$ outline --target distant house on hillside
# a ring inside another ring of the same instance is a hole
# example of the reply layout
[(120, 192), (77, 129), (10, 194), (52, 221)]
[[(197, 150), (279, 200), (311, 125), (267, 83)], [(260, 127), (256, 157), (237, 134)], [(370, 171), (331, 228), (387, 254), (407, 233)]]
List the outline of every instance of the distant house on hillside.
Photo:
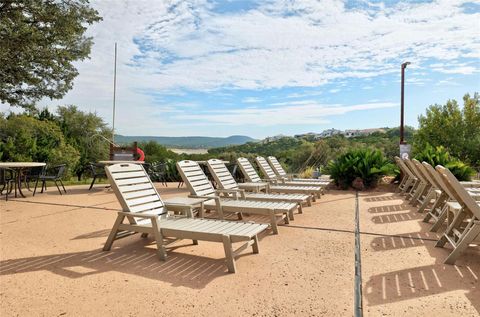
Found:
[(387, 132), (383, 129), (375, 128), (371, 129), (367, 129), (355, 130), (346, 130), (342, 133), (348, 138), (369, 135), (375, 132), (383, 133)]
[(281, 134), (274, 136), (270, 137), (266, 137), (262, 142), (263, 144), (268, 143), (279, 140), (280, 139), (287, 137), (287, 136)]
[(321, 138), (322, 137), (321, 134), (317, 133), (309, 132), (310, 133), (300, 134), (294, 135), (295, 138), (303, 138), (316, 140)]
[(323, 131), (319, 134), (320, 138), (332, 137), (332, 136), (341, 134), (344, 133), (340, 130), (335, 129), (331, 128), (333, 129), (328, 129)]

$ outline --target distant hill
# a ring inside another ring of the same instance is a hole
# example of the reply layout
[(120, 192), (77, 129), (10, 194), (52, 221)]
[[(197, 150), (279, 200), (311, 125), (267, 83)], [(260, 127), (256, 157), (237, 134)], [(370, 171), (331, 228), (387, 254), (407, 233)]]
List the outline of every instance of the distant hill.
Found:
[(115, 143), (130, 143), (135, 141), (140, 142), (156, 141), (158, 143), (170, 148), (190, 148), (194, 149), (199, 148), (205, 148), (207, 149), (217, 147), (222, 147), (232, 145), (240, 145), (252, 141), (257, 141), (254, 139), (247, 136), (236, 135), (223, 138), (219, 137), (204, 137), (200, 136), (178, 137), (152, 136), (131, 136), (115, 135)]

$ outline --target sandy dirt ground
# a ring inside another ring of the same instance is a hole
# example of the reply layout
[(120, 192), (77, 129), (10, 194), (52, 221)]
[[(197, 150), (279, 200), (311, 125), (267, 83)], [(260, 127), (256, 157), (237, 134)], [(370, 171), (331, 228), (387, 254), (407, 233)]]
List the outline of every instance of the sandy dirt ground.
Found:
[[(102, 248), (116, 216), (119, 205), (113, 193), (99, 185), (89, 193), (86, 186), (68, 187), (68, 195), (61, 196), (52, 187), (44, 194), (0, 202), (0, 316), (9, 316), (294, 316), (353, 316), (354, 288), (354, 227), (355, 193), (350, 191), (330, 191), (287, 225), (280, 226), (278, 236), (268, 231), (260, 238), (260, 254), (253, 254), (247, 249), (237, 260), (237, 274), (227, 273), (222, 244), (201, 242), (193, 246), (190, 241), (181, 241), (168, 250), (168, 259), (164, 262), (158, 260), (151, 240), (136, 235), (116, 241), (111, 251), (105, 253)], [(370, 316), (477, 316), (480, 311), (479, 277), (480, 273), (480, 251), (472, 247), (452, 266), (441, 264), (450, 248), (436, 249), (433, 241), (438, 235), (429, 233), (429, 225), (421, 223), (421, 216), (391, 192), (360, 193), (364, 314)], [(167, 188), (158, 184), (162, 197), (185, 196), (187, 191), (171, 185)], [(267, 221), (259, 217), (251, 217), (246, 220)]]

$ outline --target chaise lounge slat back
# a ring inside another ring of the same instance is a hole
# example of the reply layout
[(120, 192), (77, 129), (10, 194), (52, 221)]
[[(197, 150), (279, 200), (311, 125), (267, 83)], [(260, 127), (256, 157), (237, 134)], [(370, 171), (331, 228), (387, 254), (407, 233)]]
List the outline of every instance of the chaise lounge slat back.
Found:
[(429, 198), (430, 196), (429, 194), (434, 185), (428, 180), (424, 170), (424, 166), (417, 160), (412, 158), (411, 162), (416, 169), (416, 171), (421, 181), (421, 184), (415, 193), (411, 200), (411, 203), (414, 207), (418, 203), (420, 203), (420, 205), (423, 205), (428, 196)]
[(403, 159), (404, 162), (411, 171), (416, 179), (416, 181), (407, 195), (407, 199), (410, 199), (410, 203), (411, 203), (415, 202), (417, 198), (423, 191), (426, 185), (426, 182), (422, 174), (420, 174), (412, 160), (408, 159)]
[(322, 175), (321, 178), (316, 179), (312, 178), (294, 178), (290, 176), (289, 176), (275, 156), (269, 156), (268, 155), (267, 160), (273, 170), (277, 176), (278, 177), (290, 180), (290, 181), (299, 182), (316, 182), (325, 184), (329, 184), (330, 182), (329, 180), (330, 176), (328, 175)]
[(302, 213), (302, 203), (310, 204), (311, 196), (303, 194), (275, 194), (271, 193), (249, 192), (245, 192), (241, 190), (239, 186), (231, 174), (226, 166), (223, 161), (215, 159), (209, 159), (207, 163), (209, 170), (213, 177), (215, 181), (221, 189), (225, 189), (238, 190), (245, 199), (250, 200), (277, 201), (284, 201), (298, 203), (299, 213)]
[(297, 208), (297, 203), (285, 202), (251, 201), (238, 196), (238, 190), (232, 189), (214, 189), (212, 184), (208, 180), (198, 163), (194, 161), (185, 160), (177, 162), (177, 168), (183, 180), (190, 191), (191, 197), (208, 198), (204, 203), (204, 208), (208, 210), (216, 210), (220, 218), (223, 219), (225, 213), (237, 213), (240, 219), (243, 217), (242, 213), (258, 214), (269, 217), (273, 233), (278, 233), (277, 221), (277, 216), (286, 223), (289, 223), (289, 219), (293, 219), (293, 211)]
[(397, 192), (399, 192), (402, 194), (406, 194), (409, 189), (414, 186), (417, 181), (417, 179), (410, 169), (405, 163), (404, 160), (396, 156), (395, 159), (396, 162), (399, 167), (404, 174), (403, 178), (401, 181), (397, 190)]
[[(110, 250), (112, 245), (115, 240), (137, 233), (142, 233), (143, 238), (151, 234), (154, 238), (157, 246), (157, 254), (162, 261), (167, 258), (165, 238), (184, 239), (192, 239), (194, 244), (198, 244), (198, 240), (220, 242), (224, 245), (228, 272), (236, 272), (235, 257), (248, 246), (252, 246), (253, 252), (258, 254), (258, 235), (266, 229), (267, 225), (217, 220), (197, 219), (186, 217), (170, 216), (159, 194), (142, 166), (137, 164), (126, 164), (122, 163), (104, 167), (113, 190), (122, 208), (118, 214), (116, 220), (103, 249), (106, 251)], [(232, 243), (244, 242), (238, 249), (234, 251)]]
[[(459, 198), (446, 182), (444, 178), (441, 176), (442, 166), (438, 166), (434, 168), (426, 162), (423, 162), (424, 170), (432, 183), (436, 186), (435, 192), (437, 196), (432, 206), (428, 211), (423, 220), (423, 221), (428, 223), (431, 219), (435, 220), (430, 230), (433, 231), (437, 231), (445, 221), (447, 217), (447, 213), (448, 209), (460, 209), (461, 207), (457, 201)], [(471, 188), (466, 188), (467, 192), (475, 199), (480, 199), (478, 192)]]
[(286, 179), (282, 177), (278, 177), (277, 175), (264, 157), (258, 156), (255, 159), (256, 162), (263, 174), (265, 175), (266, 179), (272, 182), (278, 182), (282, 184), (297, 186), (297, 185), (316, 186), (324, 188), (330, 183), (329, 181), (325, 182), (325, 181), (321, 182), (309, 180), (307, 181), (294, 181)]
[(457, 201), (461, 206), (460, 210), (457, 210), (454, 218), (450, 221), (447, 229), (440, 240), (436, 244), (437, 247), (442, 247), (448, 242), (455, 248), (447, 257), (444, 262), (447, 264), (454, 264), (457, 259), (464, 250), (472, 243), (480, 243), (480, 202), (477, 202), (449, 170), (441, 166), (437, 166), (437, 169), (441, 174), (447, 185), (457, 199)]
[[(277, 183), (268, 185), (268, 192), (285, 193), (295, 193), (308, 194), (312, 196), (312, 201), (315, 201), (317, 197), (320, 197), (323, 190), (321, 187), (317, 186), (292, 185), (282, 184), (275, 184)], [(262, 182), (262, 180), (248, 159), (244, 158), (238, 158), (237, 161), (239, 167), (245, 177), (251, 182)]]

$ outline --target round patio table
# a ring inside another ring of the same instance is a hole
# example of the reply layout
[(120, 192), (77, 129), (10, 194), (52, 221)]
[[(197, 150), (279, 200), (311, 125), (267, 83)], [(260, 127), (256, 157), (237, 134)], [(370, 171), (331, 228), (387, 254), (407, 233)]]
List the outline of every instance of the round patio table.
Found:
[(20, 196), (24, 198), (26, 197), (23, 193), (21, 189), (21, 182), (22, 174), (25, 169), (27, 169), (35, 167), (42, 167), (46, 165), (46, 163), (40, 162), (0, 162), (0, 169), (2, 168), (6, 168), (11, 169), (15, 171), (15, 199), (17, 196), (17, 189), (18, 187), (18, 192)]

